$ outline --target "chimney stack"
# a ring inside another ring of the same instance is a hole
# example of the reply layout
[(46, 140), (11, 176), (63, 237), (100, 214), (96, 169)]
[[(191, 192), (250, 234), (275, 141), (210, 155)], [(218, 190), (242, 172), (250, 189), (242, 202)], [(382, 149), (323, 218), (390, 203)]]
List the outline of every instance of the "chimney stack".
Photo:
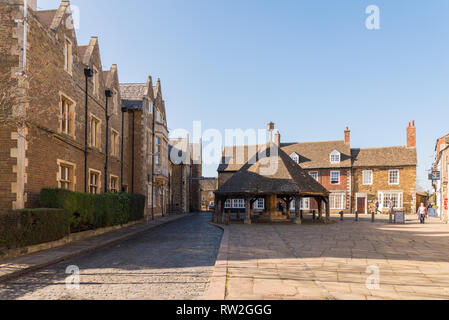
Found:
[(351, 130), (350, 132), (349, 127), (346, 127), (346, 130), (344, 132), (345, 140), (345, 144), (350, 145), (350, 138)]
[(411, 121), (413, 122), (410, 122), (408, 127), (407, 130), (407, 147), (410, 148), (416, 148), (416, 130), (415, 121)]
[(277, 130), (275, 134), (275, 142), (276, 146), (280, 148), (280, 139), (281, 139), (279, 130)]
[(268, 125), (269, 139), (269, 144), (273, 143), (273, 131), (275, 127), (275, 124), (272, 122), (271, 121)]

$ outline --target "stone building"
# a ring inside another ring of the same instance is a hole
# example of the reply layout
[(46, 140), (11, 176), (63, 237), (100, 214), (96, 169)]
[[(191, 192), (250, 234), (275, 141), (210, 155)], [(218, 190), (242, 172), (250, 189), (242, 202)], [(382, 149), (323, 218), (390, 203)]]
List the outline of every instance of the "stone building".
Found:
[[(409, 213), (415, 212), (416, 206), (416, 174), (417, 162), (416, 139), (416, 128), (413, 121), (407, 129), (407, 142), (406, 146), (394, 147), (358, 149), (351, 148), (351, 133), (348, 127), (344, 132), (344, 140), (316, 142), (282, 143), (279, 131), (275, 133), (274, 142), (297, 164), (330, 192), (329, 203), (331, 213), (350, 212), (368, 213), (370, 204), (373, 204), (378, 198), (381, 210), (386, 209), (389, 201), (393, 201), (395, 210), (403, 210)], [(218, 169), (218, 184), (219, 188), (247, 163), (245, 162), (255, 155), (262, 146), (247, 146), (237, 147), (224, 147), (222, 162)], [(301, 211), (317, 210), (319, 204), (313, 199), (303, 198), (301, 204)], [(229, 199), (224, 208), (238, 209), (242, 204), (236, 199)], [(264, 210), (265, 205), (262, 201), (256, 204), (256, 209)], [(294, 209), (295, 204), (291, 203), (290, 210)]]
[(438, 208), (437, 213), (443, 222), (448, 223), (449, 218), (449, 189), (448, 185), (449, 177), (449, 134), (437, 140), (435, 151), (435, 162), (433, 165), (432, 171), (440, 173), (438, 177), (432, 177), (433, 181), (433, 185), (435, 193), (435, 201)]
[(169, 208), (170, 212), (177, 213), (198, 212), (199, 210), (198, 200), (200, 191), (199, 189), (202, 170), (201, 157), (201, 151), (200, 144), (190, 144), (188, 135), (186, 138), (170, 139), (169, 150), (170, 176), (170, 201)]
[(217, 178), (203, 178), (198, 182), (200, 183), (201, 199), (201, 210), (204, 211), (212, 211), (215, 207), (215, 191), (217, 190), (218, 182)]
[[(76, 191), (94, 193), (127, 191), (148, 195), (148, 187), (153, 178), (148, 169), (152, 160), (146, 153), (152, 148), (151, 137), (153, 131), (160, 140), (159, 152), (155, 152), (160, 165), (156, 166), (155, 185), (168, 185), (168, 151), (165, 109), (159, 81), (154, 88), (149, 77), (142, 94), (137, 99), (119, 85), (118, 68), (114, 64), (107, 70), (103, 70), (98, 38), (92, 37), (88, 45), (78, 45), (68, 1), (63, 1), (57, 10), (36, 11), (35, 0), (25, 12), (22, 0), (0, 1), (0, 209), (5, 210), (39, 206), (39, 193), (42, 188), (63, 188)], [(152, 125), (150, 106), (158, 112), (156, 127)], [(162, 213), (165, 209), (161, 204), (154, 212)], [(157, 203), (165, 204), (162, 196)], [(152, 212), (148, 207), (147, 214)]]

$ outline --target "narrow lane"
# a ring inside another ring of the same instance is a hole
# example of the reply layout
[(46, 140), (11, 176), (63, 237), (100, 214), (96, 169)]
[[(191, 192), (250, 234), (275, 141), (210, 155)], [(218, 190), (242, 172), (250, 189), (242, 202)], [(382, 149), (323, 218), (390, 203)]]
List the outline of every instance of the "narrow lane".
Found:
[[(72, 299), (92, 300), (105, 299), (200, 299), (207, 288), (213, 269), (222, 234), (221, 230), (209, 224), (210, 220), (210, 214), (196, 214), (150, 231), (136, 237), (123, 242), (25, 276), (13, 281), (0, 284), (0, 300), (21, 299), (43, 299), (48, 300), (61, 299), (65, 300)], [(79, 288), (66, 286), (66, 278), (71, 275), (66, 273), (68, 266), (74, 266), (80, 270), (80, 283)]]

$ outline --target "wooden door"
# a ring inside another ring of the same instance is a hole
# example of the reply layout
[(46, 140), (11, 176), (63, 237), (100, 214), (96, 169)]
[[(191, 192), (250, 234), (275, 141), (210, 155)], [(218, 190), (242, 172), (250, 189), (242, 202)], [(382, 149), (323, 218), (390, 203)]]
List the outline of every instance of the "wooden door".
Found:
[(366, 198), (362, 197), (363, 198), (358, 197), (360, 198), (357, 198), (357, 212), (359, 213), (363, 213), (363, 215), (366, 211)]

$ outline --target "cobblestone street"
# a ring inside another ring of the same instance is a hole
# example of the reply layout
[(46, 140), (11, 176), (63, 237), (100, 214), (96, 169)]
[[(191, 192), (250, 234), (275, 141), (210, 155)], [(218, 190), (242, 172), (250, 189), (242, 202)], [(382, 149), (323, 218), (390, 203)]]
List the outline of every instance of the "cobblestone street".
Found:
[[(0, 284), (0, 299), (49, 299), (102, 299), (198, 299), (202, 297), (207, 287), (213, 268), (222, 233), (220, 229), (210, 225), (210, 215), (197, 214), (168, 224), (126, 241), (56, 265), (22, 277), (16, 280)], [(66, 268), (73, 265), (80, 268), (80, 289), (66, 289)]]
[[(415, 219), (404, 225), (394, 225), (383, 222), (372, 223), (365, 220), (360, 222), (348, 221), (340, 222), (329, 225), (307, 224), (300, 226), (288, 224), (270, 225), (230, 225), (229, 230), (229, 247), (227, 287), (226, 299), (340, 299), (344, 300), (387, 299), (449, 299), (449, 255), (445, 249), (449, 236), (449, 227), (434, 219), (421, 226)], [(379, 269), (379, 288), (367, 287), (366, 282), (374, 267)], [(333, 217), (335, 221), (339, 218)]]

